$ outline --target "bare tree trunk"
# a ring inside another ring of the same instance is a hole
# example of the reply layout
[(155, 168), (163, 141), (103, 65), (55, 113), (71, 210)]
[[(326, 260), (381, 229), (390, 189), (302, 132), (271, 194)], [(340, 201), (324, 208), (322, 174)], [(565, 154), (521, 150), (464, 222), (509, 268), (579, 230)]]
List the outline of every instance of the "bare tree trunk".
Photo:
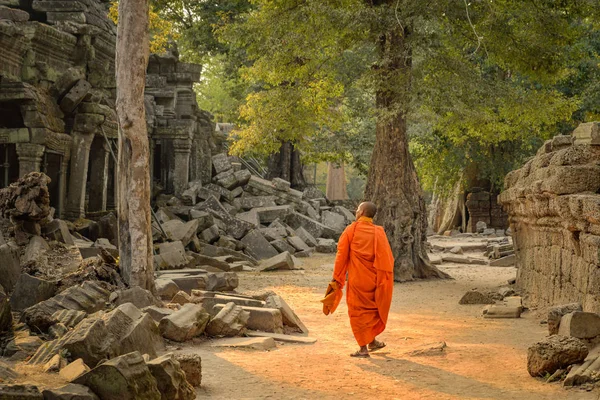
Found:
[(147, 66), (149, 55), (148, 10), (148, 0), (119, 0), (119, 19), (117, 35), (116, 66), (117, 97), (116, 102), (119, 126), (118, 179), (118, 210), (120, 267), (123, 278), (131, 286), (137, 286), (154, 291), (152, 244), (150, 205), (149, 145), (145, 118), (144, 93)]
[(292, 187), (296, 189), (304, 189), (306, 186), (306, 182), (303, 171), (303, 166), (300, 159), (300, 154), (291, 142), (286, 141), (281, 144), (279, 152), (271, 155), (268, 161), (268, 179), (281, 178), (290, 182)]
[(381, 114), (377, 122), (376, 141), (371, 161), (365, 196), (366, 200), (372, 201), (380, 208), (374, 221), (384, 227), (391, 245), (395, 259), (394, 273), (396, 281), (406, 281), (425, 278), (446, 278), (450, 277), (430, 263), (425, 248), (427, 228), (427, 211), (418, 179), (409, 151), (406, 129), (406, 111), (408, 94), (410, 89), (411, 55), (406, 43), (409, 32), (408, 28), (403, 30), (398, 27), (381, 38), (380, 43), (380, 64), (377, 71), (380, 77), (380, 86), (377, 91), (377, 107)]

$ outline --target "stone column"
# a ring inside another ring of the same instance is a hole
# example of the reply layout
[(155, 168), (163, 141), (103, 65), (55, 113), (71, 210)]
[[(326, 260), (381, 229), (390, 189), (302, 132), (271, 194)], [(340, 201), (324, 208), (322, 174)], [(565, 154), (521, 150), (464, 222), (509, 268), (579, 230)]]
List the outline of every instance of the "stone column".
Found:
[(85, 216), (85, 199), (87, 175), (90, 150), (94, 134), (75, 132), (72, 133), (73, 138), (71, 150), (70, 175), (67, 202), (66, 206), (65, 217), (69, 219), (77, 219)]
[(107, 206), (109, 163), (109, 150), (107, 145), (103, 138), (98, 137), (97, 141), (93, 142), (92, 147), (93, 151), (90, 154), (90, 163), (91, 174), (90, 179), (89, 200), (88, 209), (90, 212), (101, 211), (105, 211)]
[(26, 143), (17, 143), (16, 146), (16, 151), (18, 156), (19, 164), (19, 177), (22, 177), (27, 174), (31, 172), (39, 172), (40, 170), (41, 163), (45, 148), (45, 145)]
[(188, 187), (189, 179), (189, 167), (191, 148), (191, 139), (177, 139), (173, 140), (174, 156), (174, 194), (177, 196), (181, 195)]

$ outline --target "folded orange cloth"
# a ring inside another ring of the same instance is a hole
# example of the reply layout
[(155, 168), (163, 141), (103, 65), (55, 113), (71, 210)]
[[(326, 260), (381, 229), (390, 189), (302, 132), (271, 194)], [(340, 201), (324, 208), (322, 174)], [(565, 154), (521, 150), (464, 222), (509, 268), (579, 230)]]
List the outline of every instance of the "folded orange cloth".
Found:
[(320, 300), (323, 304), (323, 314), (328, 315), (336, 310), (342, 298), (342, 291), (336, 281), (329, 282), (329, 284), (326, 291), (324, 299)]

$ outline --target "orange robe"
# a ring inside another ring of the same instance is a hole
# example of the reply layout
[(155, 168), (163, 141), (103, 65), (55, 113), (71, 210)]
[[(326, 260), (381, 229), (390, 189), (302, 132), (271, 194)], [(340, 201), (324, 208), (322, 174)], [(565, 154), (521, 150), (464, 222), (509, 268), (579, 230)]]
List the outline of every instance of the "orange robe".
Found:
[(348, 285), (346, 295), (350, 322), (355, 338), (360, 346), (364, 346), (370, 343), (385, 329), (391, 304), (394, 281), (393, 276), (394, 261), (391, 249), (384, 230), (381, 226), (374, 225), (371, 218), (362, 217), (344, 230), (339, 240), (334, 269), (334, 279), (342, 289), (348, 272)]

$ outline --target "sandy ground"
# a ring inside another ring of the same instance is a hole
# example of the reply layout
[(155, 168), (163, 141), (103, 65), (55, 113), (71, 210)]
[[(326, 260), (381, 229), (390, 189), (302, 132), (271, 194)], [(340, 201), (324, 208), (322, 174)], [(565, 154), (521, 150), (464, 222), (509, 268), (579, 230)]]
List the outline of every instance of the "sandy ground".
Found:
[[(233, 399), (292, 399), (333, 398), (440, 399), (599, 399), (598, 393), (578, 389), (566, 390), (558, 384), (547, 384), (528, 375), (526, 368), (526, 354), (528, 346), (546, 335), (546, 326), (539, 323), (541, 318), (527, 311), (520, 320), (488, 320), (481, 317), (482, 306), (475, 305), (467, 306), (458, 305), (458, 300), (467, 290), (493, 288), (503, 285), (516, 274), (516, 269), (446, 264), (441, 268), (453, 276), (454, 280), (396, 284), (388, 327), (380, 337), (389, 346), (368, 359), (350, 359), (349, 354), (357, 349), (350, 328), (344, 302), (332, 317), (323, 315), (319, 301), (331, 276), (334, 256), (316, 255), (304, 261), (304, 271), (263, 274), (246, 273), (240, 276), (240, 291), (262, 289), (273, 290), (286, 299), (310, 330), (310, 336), (319, 339), (315, 345), (278, 344), (278, 349), (267, 352), (247, 350), (217, 350), (205, 344), (197, 350), (203, 357), (203, 388), (198, 391), (198, 398)], [(411, 356), (407, 353), (424, 345), (441, 341), (447, 342), (446, 354), (434, 356)]]

